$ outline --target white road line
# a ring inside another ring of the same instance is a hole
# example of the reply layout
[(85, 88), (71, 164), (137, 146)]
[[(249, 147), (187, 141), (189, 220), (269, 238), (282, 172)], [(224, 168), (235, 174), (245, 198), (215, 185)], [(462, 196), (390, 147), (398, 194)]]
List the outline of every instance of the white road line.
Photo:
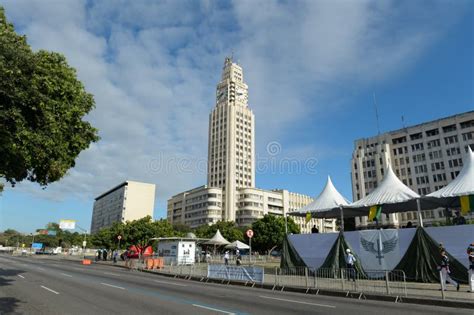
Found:
[(295, 303), (302, 304), (317, 306), (324, 307), (332, 308), (336, 308), (336, 306), (330, 305), (320, 304), (307, 302), (292, 300), (279, 298), (264, 296), (260, 296), (260, 298), (262, 298), (276, 300), (282, 301)]
[(37, 267), (38, 270), (40, 270), (44, 271), (45, 269), (41, 267)]
[(107, 272), (105, 272), (103, 273), (107, 275), (120, 276), (119, 274)]
[(21, 275), (18, 275), (19, 277), (25, 279), (25, 277)]
[(235, 315), (235, 313), (229, 312), (222, 310), (218, 309), (205, 306), (197, 304), (192, 304), (193, 306), (206, 309), (218, 312), (221, 312), (222, 313)]
[(118, 286), (113, 285), (105, 283), (100, 283), (103, 285), (116, 288), (119, 289), (125, 290), (125, 288)]
[(59, 292), (53, 290), (44, 286), (41, 286), (41, 288), (42, 288), (56, 294), (59, 294)]
[(157, 280), (154, 280), (154, 282), (166, 284), (178, 286), (186, 287), (189, 285), (183, 284), (170, 282)]
[(68, 277), (72, 277), (72, 275), (67, 274), (63, 273), (59, 273), (62, 275)]

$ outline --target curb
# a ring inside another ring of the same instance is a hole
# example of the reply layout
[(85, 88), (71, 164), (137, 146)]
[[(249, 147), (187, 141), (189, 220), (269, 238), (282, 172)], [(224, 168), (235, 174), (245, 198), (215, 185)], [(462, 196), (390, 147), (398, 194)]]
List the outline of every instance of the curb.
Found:
[[(474, 302), (470, 302), (459, 300), (444, 300), (419, 297), (404, 297), (388, 295), (367, 294), (356, 292), (329, 290), (318, 289), (320, 290), (285, 286), (277, 288), (269, 284), (255, 284), (229, 280), (206, 279), (207, 283), (225, 284), (230, 285), (250, 287), (271, 290), (275, 290), (308, 294), (329, 296), (379, 301), (425, 305), (457, 308), (474, 309)], [(184, 276), (162, 273), (158, 273), (150, 270), (140, 269), (136, 269), (137, 271), (172, 278), (182, 278), (199, 282), (203, 282), (202, 277), (192, 276)], [(104, 265), (126, 269), (126, 266), (106, 264), (98, 262), (94, 262), (97, 264)]]

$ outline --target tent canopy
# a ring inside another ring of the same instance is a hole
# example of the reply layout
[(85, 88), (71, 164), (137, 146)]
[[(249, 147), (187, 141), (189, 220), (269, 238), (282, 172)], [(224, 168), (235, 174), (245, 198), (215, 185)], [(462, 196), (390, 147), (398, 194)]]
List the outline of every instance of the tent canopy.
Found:
[(357, 201), (349, 205), (344, 207), (344, 211), (347, 208), (357, 210), (359, 211), (359, 216), (366, 216), (371, 206), (380, 205), (382, 206), (382, 212), (387, 213), (403, 212), (408, 211), (417, 210), (417, 204), (416, 200), (420, 198), (420, 196), (402, 183), (394, 173), (390, 165), (386, 170), (385, 176), (378, 187), (368, 195)]
[(430, 194), (423, 198), (423, 201), (428, 202), (430, 201), (438, 203), (440, 206), (453, 207), (459, 207), (459, 196), (474, 195), (474, 154), (468, 145), (468, 151), (465, 157), (464, 161), (464, 165), (457, 177), (446, 186)]
[(225, 246), (226, 249), (234, 249), (236, 248), (240, 250), (249, 249), (250, 247), (246, 244), (237, 240)]
[[(289, 213), (289, 215), (295, 216), (299, 216), (304, 217), (309, 212), (313, 218), (338, 218), (340, 215), (340, 207), (348, 205), (347, 199), (342, 196), (337, 190), (334, 186), (329, 175), (326, 184), (323, 190), (314, 201), (295, 212)], [(351, 212), (351, 209), (348, 209), (347, 212)], [(345, 210), (344, 215), (347, 215)]]
[(210, 245), (228, 245), (230, 242), (225, 239), (220, 232), (220, 230), (218, 229), (214, 236), (208, 241), (203, 244)]

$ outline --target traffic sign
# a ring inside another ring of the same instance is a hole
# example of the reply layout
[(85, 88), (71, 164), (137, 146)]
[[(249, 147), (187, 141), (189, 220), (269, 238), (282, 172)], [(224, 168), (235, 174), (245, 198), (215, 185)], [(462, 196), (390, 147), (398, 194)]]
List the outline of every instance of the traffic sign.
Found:
[(86, 247), (87, 243), (86, 241), (83, 241), (83, 247)]
[(248, 238), (252, 238), (254, 234), (253, 230), (250, 229), (246, 231), (246, 234)]
[(121, 240), (122, 238), (121, 234), (120, 236), (119, 234), (117, 237), (118, 240)]

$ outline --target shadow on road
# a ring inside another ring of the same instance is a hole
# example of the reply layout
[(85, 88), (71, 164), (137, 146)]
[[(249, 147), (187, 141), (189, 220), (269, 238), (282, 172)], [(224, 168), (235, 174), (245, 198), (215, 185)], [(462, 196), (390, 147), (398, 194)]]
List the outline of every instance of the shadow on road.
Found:
[[(16, 314), (15, 310), (19, 307), (19, 303), (23, 301), (13, 297), (0, 297), (0, 314)], [(16, 280), (14, 277), (25, 272), (24, 270), (14, 269), (6, 269), (0, 268), (0, 287), (10, 285)]]
[(0, 314), (15, 314), (15, 309), (18, 308), (19, 304), (21, 301), (16, 298), (12, 297), (1, 297), (0, 300)]

